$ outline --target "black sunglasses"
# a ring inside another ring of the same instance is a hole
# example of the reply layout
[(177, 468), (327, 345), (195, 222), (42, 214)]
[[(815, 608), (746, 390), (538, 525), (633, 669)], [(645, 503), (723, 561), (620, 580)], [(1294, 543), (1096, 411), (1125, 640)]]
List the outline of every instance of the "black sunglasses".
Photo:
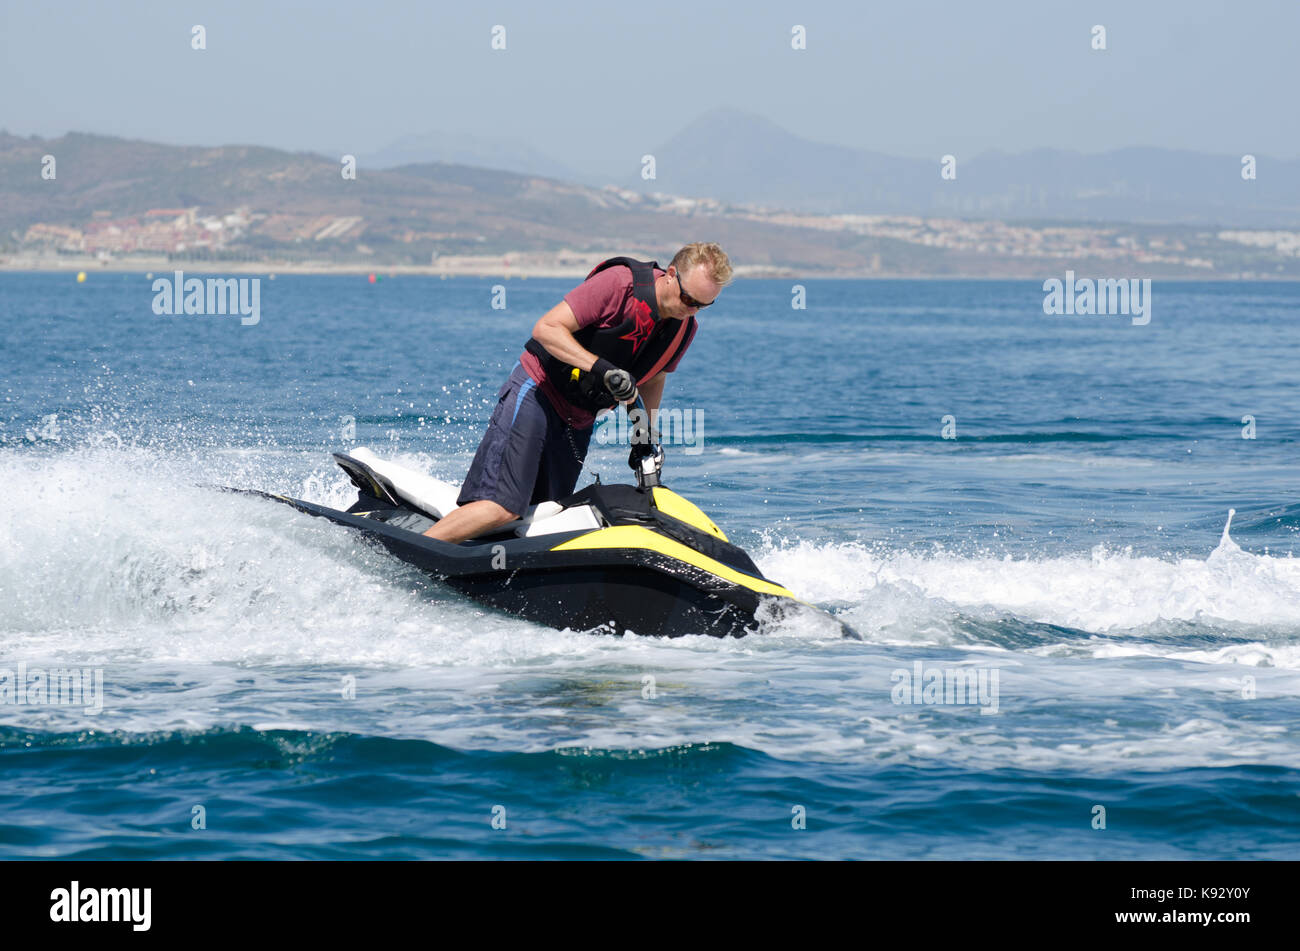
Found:
[(684, 290), (680, 277), (680, 273), (678, 271), (675, 275), (679, 288), (679, 294), (683, 304), (688, 307), (702, 309), (712, 305), (716, 300), (705, 303), (697, 300)]

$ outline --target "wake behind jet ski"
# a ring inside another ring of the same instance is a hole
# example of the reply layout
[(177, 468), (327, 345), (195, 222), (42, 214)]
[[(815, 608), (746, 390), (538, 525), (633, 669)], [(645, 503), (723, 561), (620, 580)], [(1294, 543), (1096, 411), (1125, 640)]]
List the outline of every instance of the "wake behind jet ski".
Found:
[(658, 445), (640, 461), (636, 486), (597, 483), (567, 497), (529, 507), (520, 518), (486, 534), (453, 545), (422, 535), (430, 526), (456, 508), (456, 486), (381, 459), (365, 448), (333, 455), (358, 489), (358, 500), (344, 512), (281, 495), (259, 494), (359, 531), (397, 557), (485, 605), (552, 627), (669, 637), (696, 634), (738, 637), (757, 629), (761, 621), (809, 611), (847, 637), (858, 635), (834, 617), (798, 600), (788, 589), (764, 577), (747, 553), (729, 542), (724, 534), (697, 506), (660, 484), (664, 453)]

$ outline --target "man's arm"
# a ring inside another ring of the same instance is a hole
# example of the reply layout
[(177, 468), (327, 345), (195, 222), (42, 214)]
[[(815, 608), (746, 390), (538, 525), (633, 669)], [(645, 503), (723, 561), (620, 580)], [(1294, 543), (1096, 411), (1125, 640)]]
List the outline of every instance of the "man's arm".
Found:
[(574, 335), (580, 328), (572, 310), (567, 302), (562, 301), (538, 320), (533, 329), (532, 336), (553, 356), (565, 363), (589, 372), (598, 358), (577, 342)]
[(562, 301), (548, 312), (534, 326), (533, 337), (554, 357), (576, 368), (592, 373), (602, 381), (605, 387), (618, 401), (626, 403), (634, 398), (638, 392), (631, 374), (585, 349), (576, 340), (574, 333), (580, 329), (576, 318), (568, 302)]

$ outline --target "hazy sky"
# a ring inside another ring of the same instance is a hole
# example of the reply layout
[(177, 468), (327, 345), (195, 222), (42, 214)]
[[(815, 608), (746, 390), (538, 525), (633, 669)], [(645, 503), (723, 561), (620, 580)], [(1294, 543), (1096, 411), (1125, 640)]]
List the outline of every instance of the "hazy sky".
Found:
[[(1300, 156), (1300, 3), (1295, 0), (1096, 0), (894, 2), (493, 2), (209, 2), (0, 0), (0, 129), (54, 137), (72, 129), (182, 144), (254, 143), (298, 150), (369, 153), (406, 134), (438, 130), (522, 139), (565, 163), (641, 157), (704, 111), (728, 105), (757, 113), (806, 138), (914, 157), (1053, 146), (1095, 151), (1131, 145), (1157, 145), (1239, 155)], [(1107, 27), (1108, 51), (1090, 50), (1092, 25)], [(207, 51), (189, 47), (193, 24), (207, 27)], [(806, 26), (807, 50), (791, 50), (791, 26)], [(495, 24), (506, 26), (506, 51), (489, 49)]]

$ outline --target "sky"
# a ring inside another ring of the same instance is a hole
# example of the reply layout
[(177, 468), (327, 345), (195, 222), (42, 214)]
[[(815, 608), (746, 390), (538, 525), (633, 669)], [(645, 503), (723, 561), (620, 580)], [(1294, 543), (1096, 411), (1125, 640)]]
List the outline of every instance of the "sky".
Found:
[[(76, 130), (178, 144), (253, 144), (334, 154), (375, 152), (404, 135), (436, 131), (520, 140), (571, 166), (641, 158), (696, 117), (722, 106), (758, 114), (807, 139), (911, 157), (1055, 147), (1094, 152), (1129, 146), (1160, 146), (1234, 155), (1300, 156), (1296, 95), (1300, 87), (1300, 3), (1295, 0), (1096, 0), (849, 2), (527, 2), (207, 2), (0, 0), (0, 130), (51, 138)], [(195, 23), (206, 27), (206, 51), (190, 48)], [(1108, 49), (1091, 50), (1091, 30), (1104, 25)], [(791, 49), (793, 26), (805, 26), (807, 49)], [(505, 50), (491, 49), (493, 26), (505, 26)]]

